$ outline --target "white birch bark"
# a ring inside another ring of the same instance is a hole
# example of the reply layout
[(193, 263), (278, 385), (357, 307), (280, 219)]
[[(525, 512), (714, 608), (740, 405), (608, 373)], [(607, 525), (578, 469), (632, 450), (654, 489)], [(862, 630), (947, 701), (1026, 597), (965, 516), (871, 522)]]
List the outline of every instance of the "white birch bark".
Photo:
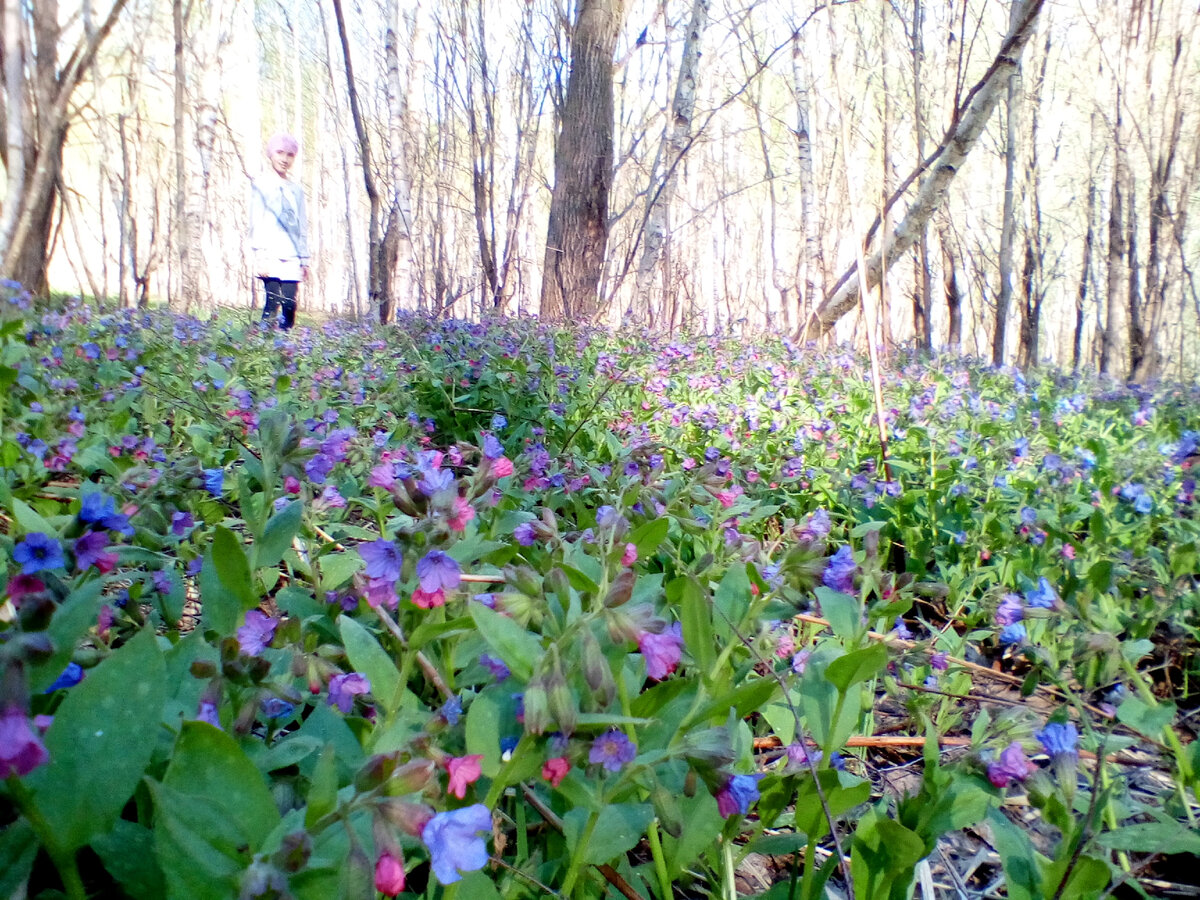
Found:
[(6, 186), (5, 201), (0, 213), (0, 248), (8, 248), (17, 221), (20, 203), (26, 184), (26, 126), (25, 119), (26, 105), (23, 87), (25, 60), (21, 3), (7, 0), (4, 7), (3, 49), (4, 53), (4, 82), (6, 117), (5, 130), (6, 156)]
[(640, 303), (645, 301), (667, 238), (670, 206), (678, 175), (678, 169), (691, 141), (701, 40), (708, 23), (710, 0), (694, 0), (689, 24), (685, 39), (671, 115), (671, 122), (665, 134), (663, 175), (657, 186), (652, 181), (649, 192), (643, 247), (636, 278), (636, 294)]
[(817, 287), (819, 272), (820, 245), (815, 212), (815, 189), (810, 94), (810, 72), (807, 54), (802, 46), (803, 32), (797, 28), (792, 34), (792, 76), (797, 118), (796, 139), (801, 226), (803, 236), (797, 263), (797, 281), (800, 292), (798, 311), (800, 321), (818, 306)]
[[(950, 133), (941, 146), (904, 217), (895, 228), (888, 244), (886, 258), (876, 248), (865, 258), (867, 290), (878, 284), (881, 275), (916, 244), (933, 214), (944, 203), (951, 183), (981, 135), (1011, 74), (1017, 68), (1020, 54), (1032, 34), (1043, 0), (1028, 0), (1020, 16), (1003, 41), (1000, 50), (983, 78), (976, 84)], [(857, 305), (860, 287), (855, 266), (850, 268), (818, 308), (814, 324), (817, 337), (829, 332), (843, 316)]]

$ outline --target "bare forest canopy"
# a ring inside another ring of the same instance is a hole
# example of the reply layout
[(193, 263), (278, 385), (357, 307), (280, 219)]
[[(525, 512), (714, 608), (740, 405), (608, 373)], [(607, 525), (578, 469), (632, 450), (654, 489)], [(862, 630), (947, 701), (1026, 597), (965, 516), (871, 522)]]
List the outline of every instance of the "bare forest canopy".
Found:
[(303, 313), (389, 318), (398, 307), (469, 318), (497, 312), (655, 328), (915, 343), (1025, 365), (1046, 361), (1138, 379), (1193, 376), (1200, 367), (1196, 213), (1200, 167), (1200, 21), (1194, 0), (843, 0), (811, 4), (766, 0), (471, 0), (453, 4), (397, 0), (86, 0), (0, 0), (5, 188), (0, 214), (1, 273), (42, 293), (54, 289), (195, 313), (256, 302), (245, 240), (250, 180), (265, 166), (264, 140), (278, 129), (295, 133), (302, 148), (293, 173), (307, 192), (313, 269), (300, 294)]

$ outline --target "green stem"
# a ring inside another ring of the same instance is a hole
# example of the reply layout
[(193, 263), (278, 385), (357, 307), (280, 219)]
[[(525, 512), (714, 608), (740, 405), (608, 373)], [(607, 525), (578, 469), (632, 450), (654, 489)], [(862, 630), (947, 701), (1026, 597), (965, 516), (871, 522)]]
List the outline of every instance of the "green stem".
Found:
[(583, 865), (584, 854), (597, 824), (599, 816), (599, 811), (592, 811), (590, 814), (579, 842), (572, 855), (568, 870), (562, 884), (561, 890), (562, 896), (570, 896), (576, 880)]
[(657, 818), (651, 821), (647, 832), (647, 836), (653, 860), (660, 891), (664, 900), (672, 900), (673, 894), (671, 880), (668, 873), (666, 861), (658, 831), (658, 822)]
[[(805, 851), (803, 876), (800, 895), (803, 900), (811, 900), (815, 876), (820, 869), (816, 864), (817, 841), (815, 836), (810, 838)], [(794, 893), (794, 889), (788, 893)]]
[(10, 795), (30, 825), (60, 874), (68, 900), (86, 900), (86, 891), (78, 867), (75, 851), (64, 848), (58, 842), (52, 829), (33, 801), (32, 794), (16, 775), (10, 775), (7, 780), (7, 785)]

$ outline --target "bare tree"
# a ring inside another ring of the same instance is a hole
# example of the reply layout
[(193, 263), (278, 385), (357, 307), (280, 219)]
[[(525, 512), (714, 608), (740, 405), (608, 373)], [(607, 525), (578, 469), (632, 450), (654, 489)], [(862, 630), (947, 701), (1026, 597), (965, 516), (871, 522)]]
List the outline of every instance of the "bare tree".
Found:
[[(1015, 201), (1015, 178), (1018, 147), (1018, 124), (1021, 89), (1021, 68), (1018, 61), (1008, 78), (1005, 111), (1005, 175), (1002, 226), (999, 255), (999, 282), (997, 292), (992, 347), (992, 365), (999, 366), (1004, 365), (1007, 326), (1013, 291), (1013, 253), (1016, 230)], [(1022, 0), (1013, 0), (1011, 11), (1012, 23), (1016, 23), (1021, 13)]]
[[(922, 162), (892, 196), (898, 198), (902, 191), (924, 174), (923, 180), (904, 217), (893, 231), (886, 258), (877, 249), (867, 256), (863, 281), (868, 289), (878, 284), (882, 274), (913, 247), (933, 214), (944, 202), (951, 182), (977, 142), (999, 98), (1000, 91), (1018, 64), (1020, 53), (1033, 33), (1037, 17), (1044, 0), (1026, 0), (987, 71), (957, 107), (953, 122), (946, 136), (930, 158)], [(813, 323), (817, 335), (831, 330), (841, 318), (857, 304), (860, 287), (855, 266), (845, 272), (817, 310)]]
[(549, 217), (541, 299), (541, 314), (545, 319), (590, 320), (600, 307), (597, 289), (602, 274), (609, 232), (608, 209), (613, 159), (613, 60), (616, 41), (624, 16), (624, 0), (579, 0), (571, 47), (571, 70), (555, 152), (555, 178)]
[[(10, 40), (18, 50), (26, 48), (24, 72), (18, 76), (15, 61), (6, 64), (5, 93), (9, 121), (22, 118), (13, 114), (18, 107), (33, 110), (36, 126), (23, 129), (22, 164), (7, 166), (8, 180), (4, 213), (0, 221), (0, 275), (19, 281), (38, 294), (48, 291), (47, 269), (50, 239), (64, 146), (71, 121), (69, 103), (99, 49), (115, 25), (127, 0), (115, 0), (98, 28), (85, 30), (60, 68), (58, 54), (61, 34), (57, 0), (41, 0), (31, 3), (25, 12), (33, 32), (33, 45), (15, 36), (5, 38), (6, 59)], [(17, 0), (6, 0), (6, 35), (9, 10), (17, 6)], [(11, 161), (15, 149), (9, 146), (8, 156)], [(10, 142), (16, 132), (9, 130)]]

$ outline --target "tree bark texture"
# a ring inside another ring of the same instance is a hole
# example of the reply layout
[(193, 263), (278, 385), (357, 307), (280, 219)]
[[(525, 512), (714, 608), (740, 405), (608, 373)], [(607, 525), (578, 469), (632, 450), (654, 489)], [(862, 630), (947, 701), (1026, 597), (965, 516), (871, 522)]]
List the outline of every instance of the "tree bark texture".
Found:
[[(888, 245), (886, 259), (875, 249), (866, 258), (866, 279), (868, 290), (878, 284), (883, 272), (906, 254), (916, 244), (933, 214), (943, 205), (950, 185), (981, 135), (1011, 74), (1016, 70), (1021, 52), (1031, 36), (1044, 0), (1027, 0), (984, 76), (972, 89), (957, 110), (953, 123), (930, 163), (920, 166), (925, 176), (904, 217), (894, 230)], [(831, 331), (844, 315), (856, 306), (860, 289), (855, 266), (845, 272), (817, 310), (814, 325), (817, 337)]]
[[(1013, 268), (1014, 244), (1016, 231), (1015, 198), (1016, 187), (1015, 178), (1018, 147), (1017, 124), (1019, 113), (1021, 86), (1019, 63), (1008, 78), (1005, 111), (1005, 173), (1001, 233), (998, 262), (999, 278), (996, 300), (992, 346), (992, 365), (1001, 367), (1005, 361), (1007, 323), (1013, 294), (1014, 273)], [(1014, 0), (1012, 11), (1014, 23), (1020, 12), (1020, 0)]]
[(590, 321), (599, 309), (598, 288), (603, 269), (609, 231), (608, 208), (613, 166), (613, 55), (624, 12), (624, 0), (579, 0), (571, 51), (571, 68), (555, 155), (555, 178), (550, 210), (540, 306), (541, 316), (547, 320)]

